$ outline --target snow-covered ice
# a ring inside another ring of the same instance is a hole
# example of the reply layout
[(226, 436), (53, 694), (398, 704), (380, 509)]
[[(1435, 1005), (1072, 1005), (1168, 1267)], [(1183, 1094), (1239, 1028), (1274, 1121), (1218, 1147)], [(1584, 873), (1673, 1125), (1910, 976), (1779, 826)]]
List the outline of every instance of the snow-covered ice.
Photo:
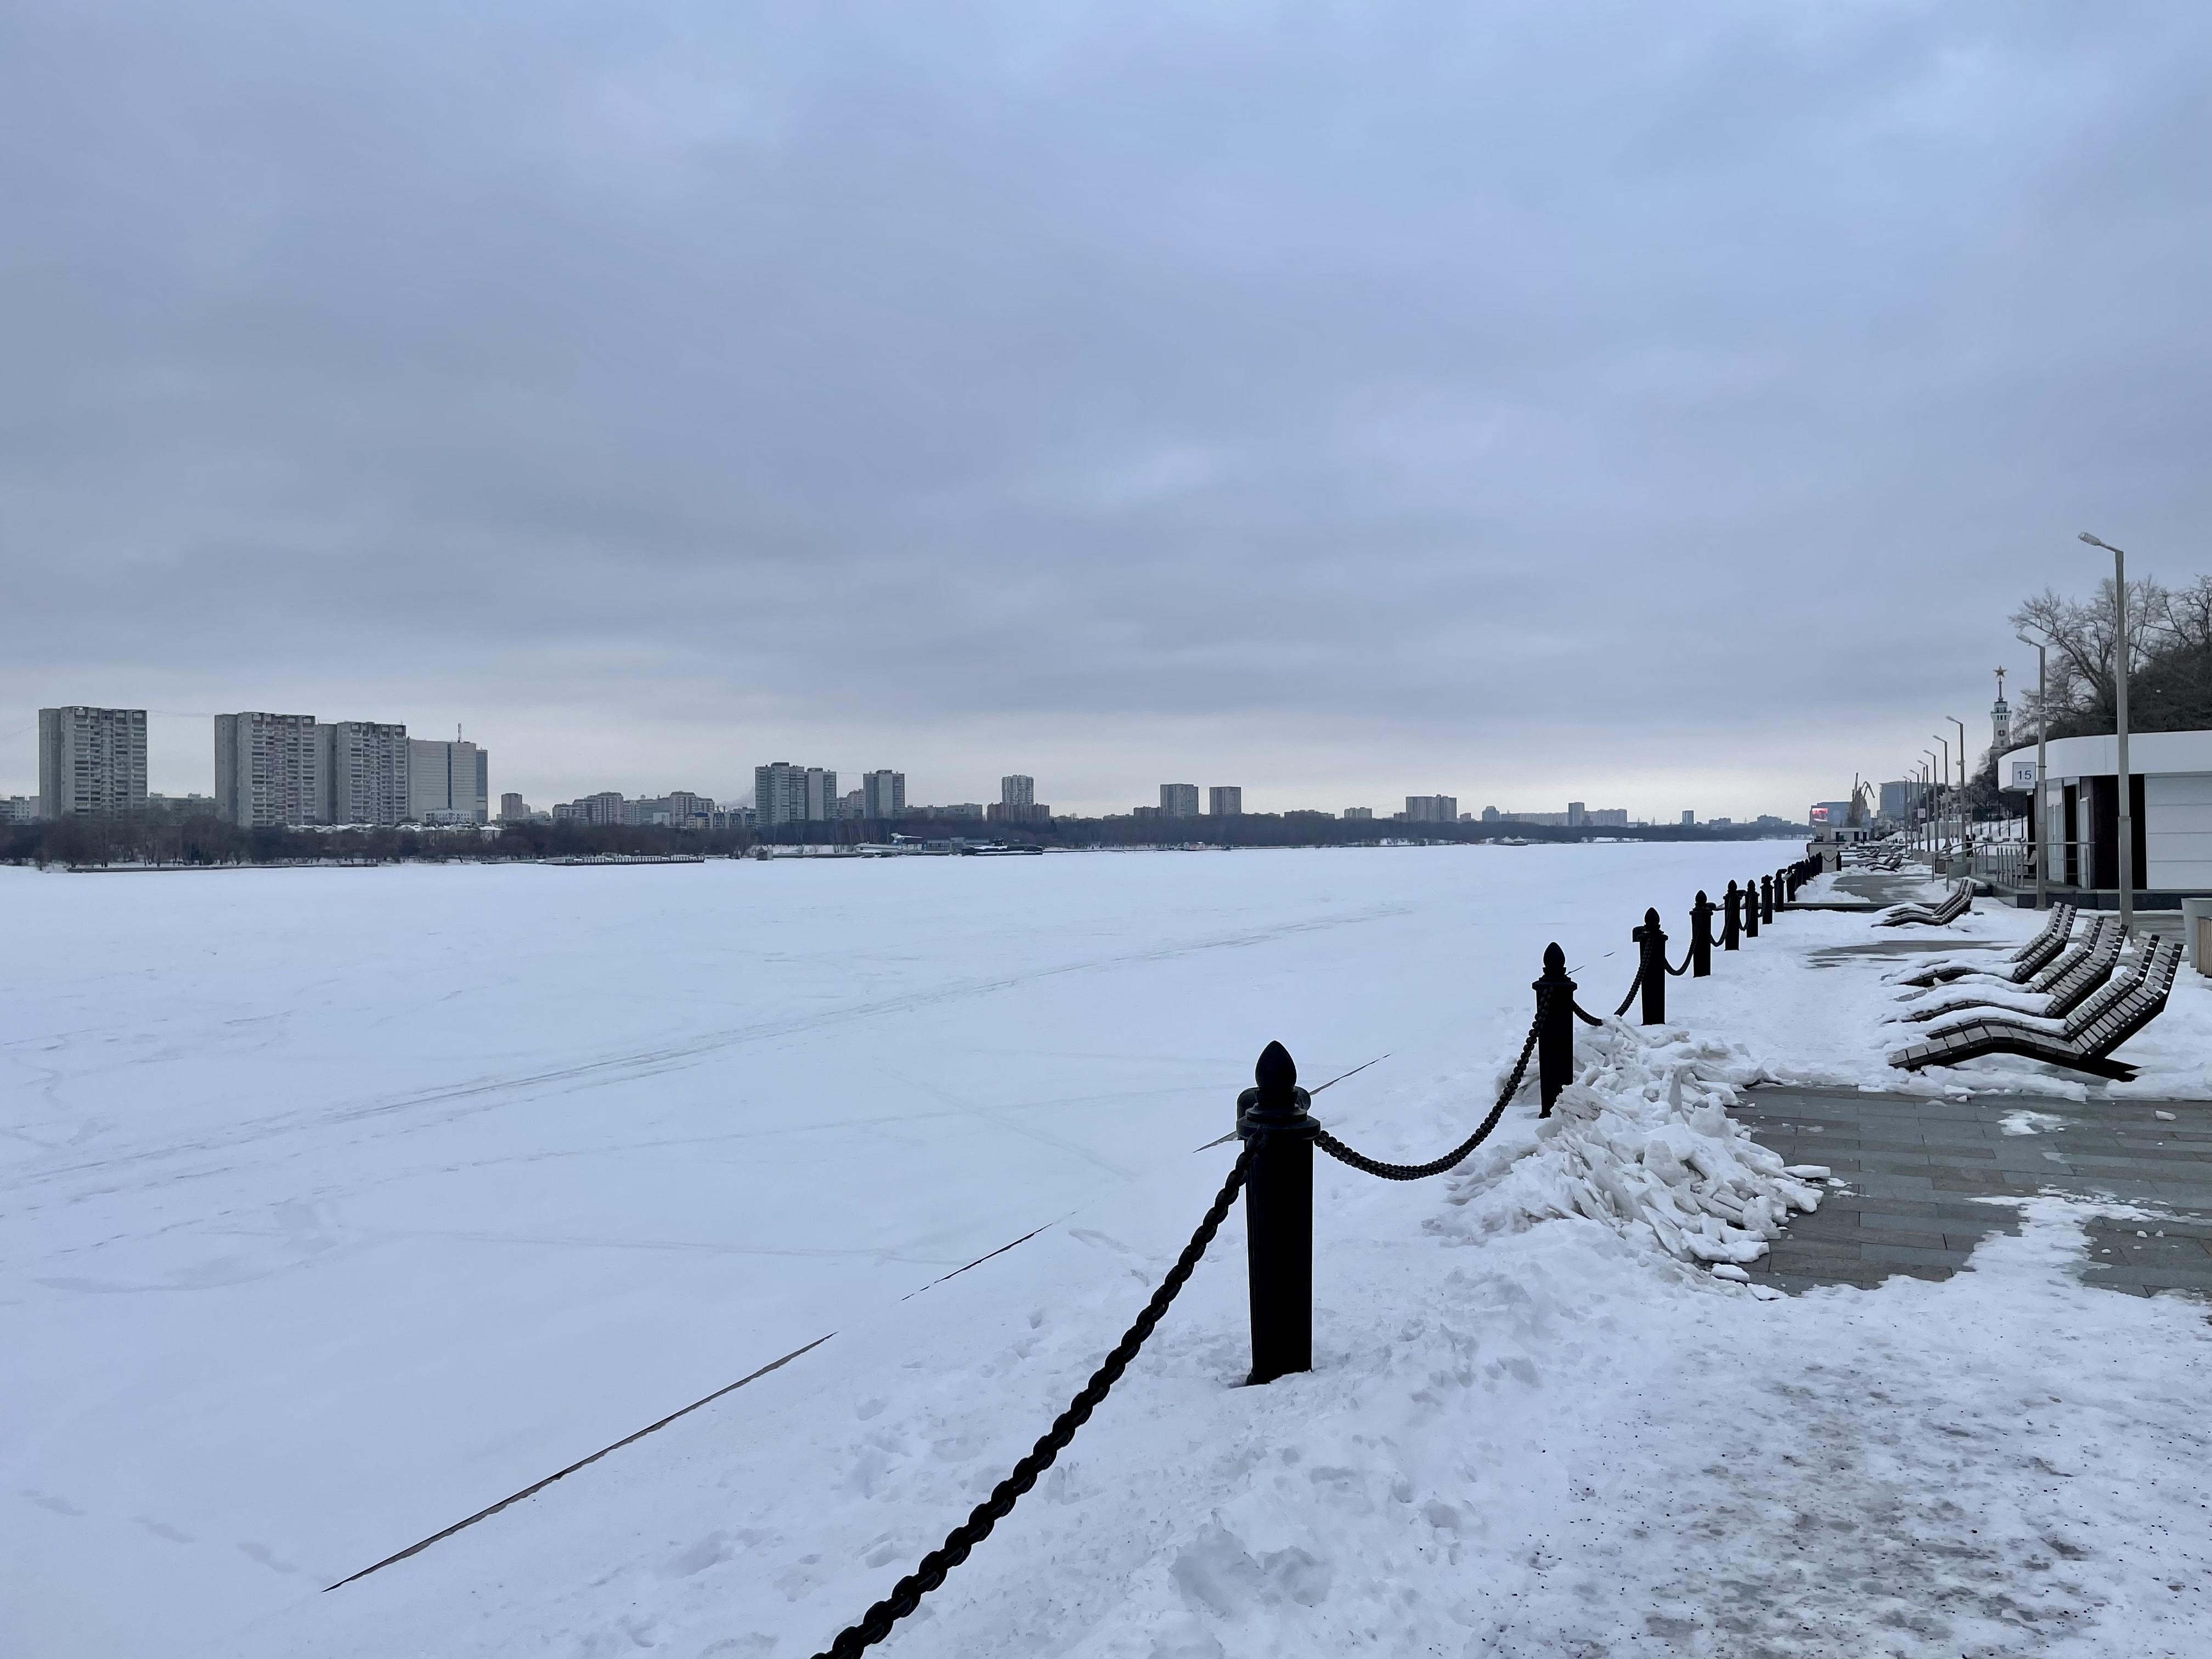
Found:
[[(1392, 1054), (1317, 1101), (1324, 1121), (1376, 1157), (1425, 1158), (1460, 1138), (1519, 1048), (1542, 943), (1559, 939), (1597, 1009), (1619, 1001), (1641, 911), (1781, 861), (1788, 847), (1387, 849), (585, 870), (443, 868), (80, 878), (2, 871), (4, 1091), (0, 1653), (296, 1655), (811, 1654), (943, 1535), (1064, 1404), (1173, 1257), (1235, 1153), (1214, 1147), (1260, 1046), (1282, 1037), (1310, 1082)], [(1585, 1079), (1543, 1133), (1525, 1107), (1454, 1177), (1407, 1187), (1317, 1165), (1316, 1371), (1245, 1389), (1241, 1215), (1232, 1219), (1149, 1348), (1049, 1477), (885, 1650), (917, 1654), (1571, 1653), (2179, 1653), (2206, 1613), (2203, 1310), (2079, 1287), (2076, 1211), (2049, 1200), (1956, 1279), (1767, 1301), (1713, 1276), (1820, 1178), (1771, 1166), (1710, 1103), (1760, 1074), (1880, 1080), (1881, 963), (1821, 954), (1866, 939), (1865, 918), (1800, 912), (1670, 997), (1678, 1031), (1584, 1034)], [(806, 1356), (410, 1560), (328, 1595), (325, 1585), (830, 1332)], [(2204, 1066), (2171, 1038), (2137, 1089)], [(2206, 1009), (2189, 975), (2167, 1018), (2203, 1036)], [(1042, 1224), (1022, 1247), (944, 1276)]]

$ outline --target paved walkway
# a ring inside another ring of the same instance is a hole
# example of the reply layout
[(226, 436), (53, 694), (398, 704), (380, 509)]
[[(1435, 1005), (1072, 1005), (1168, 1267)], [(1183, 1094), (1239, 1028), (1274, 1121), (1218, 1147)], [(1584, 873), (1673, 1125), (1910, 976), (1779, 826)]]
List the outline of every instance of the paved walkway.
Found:
[(1828, 1189), (1818, 1212), (1796, 1218), (1751, 1276), (1792, 1292), (1838, 1282), (1870, 1287), (1895, 1274), (1943, 1279), (1965, 1265), (1974, 1243), (1994, 1231), (2016, 1231), (2017, 1210), (1976, 1198), (2029, 1198), (2049, 1191), (2118, 1200), (2157, 1213), (2155, 1221), (2095, 1217), (2084, 1282), (2143, 1296), (2170, 1289), (2212, 1296), (2212, 1102), (2052, 1102), (2004, 1094), (1944, 1101), (1844, 1090), (1771, 1086), (1747, 1091), (1735, 1115), (1790, 1164), (1826, 1164), (1845, 1187)]

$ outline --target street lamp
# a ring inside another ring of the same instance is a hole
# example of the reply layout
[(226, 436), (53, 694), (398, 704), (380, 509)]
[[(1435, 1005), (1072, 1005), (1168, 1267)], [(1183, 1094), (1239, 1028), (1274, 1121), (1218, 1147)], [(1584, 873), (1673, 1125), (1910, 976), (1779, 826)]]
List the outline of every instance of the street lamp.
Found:
[(2116, 702), (2119, 907), (2123, 936), (2133, 935), (2133, 878), (2131, 793), (2129, 765), (2128, 687), (2132, 659), (2128, 639), (2124, 551), (2084, 531), (2079, 537), (2084, 543), (2112, 552), (2114, 557), (2116, 622), (2114, 669)]
[(2039, 664), (2037, 771), (2031, 800), (2032, 821), (2036, 839), (2036, 907), (2039, 911), (2047, 908), (2047, 877), (2051, 849), (2047, 821), (2048, 789), (2045, 779), (2046, 748), (2047, 643), (2031, 640), (2021, 633), (2016, 639), (2037, 650)]
[(1954, 717), (1945, 718), (1959, 729), (1958, 763), (1960, 787), (1958, 797), (1962, 854), (1966, 860), (1968, 877), (1971, 880), (1972, 842), (1969, 798), (1967, 791), (1970, 781), (1966, 759), (1968, 751), (1964, 723)]
[(1926, 817), (1928, 827), (1928, 846), (1931, 876), (1936, 873), (1940, 851), (1942, 805), (1936, 751), (1923, 750), (1926, 761), (1927, 785)]
[(1944, 830), (1942, 838), (1948, 845), (1948, 814), (1953, 808), (1951, 777), (1950, 746), (1948, 738), (1939, 734), (1931, 734), (1942, 748), (1942, 776), (1944, 793), (1944, 816), (1939, 816), (1939, 826)]

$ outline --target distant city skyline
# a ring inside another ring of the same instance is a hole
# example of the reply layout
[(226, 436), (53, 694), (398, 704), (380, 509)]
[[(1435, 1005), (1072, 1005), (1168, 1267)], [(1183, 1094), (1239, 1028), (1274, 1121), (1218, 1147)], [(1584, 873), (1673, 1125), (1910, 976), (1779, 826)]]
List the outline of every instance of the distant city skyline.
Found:
[[(550, 771), (554, 781), (516, 776), (502, 747), (499, 793), (516, 793), (544, 811), (560, 802), (607, 791), (633, 800), (665, 799), (672, 787), (696, 787), (696, 794), (726, 805), (756, 805), (754, 781), (763, 763), (739, 758), (738, 763), (702, 764), (679, 773), (683, 784), (634, 770), (619, 787), (605, 775), (614, 767), (588, 772), (583, 764)], [(145, 786), (155, 793), (219, 795), (208, 733), (217, 716), (148, 711)], [(1261, 814), (1316, 810), (1342, 817), (1347, 807), (1368, 807), (1378, 819), (1389, 819), (1417, 797), (1387, 784), (1364, 792), (1328, 781), (1309, 791), (1296, 786), (1189, 784), (1187, 811), (1203, 817), (1211, 811), (1214, 791), (1233, 790), (1237, 811)], [(914, 769), (882, 768), (845, 773), (847, 777), (878, 780), (882, 799), (923, 805), (1001, 800), (1012, 776), (988, 763), (964, 767), (957, 775), (981, 780), (968, 788), (906, 781)], [(1468, 816), (1478, 817), (1486, 805), (1508, 816), (1565, 816), (1568, 793), (1594, 795), (1602, 793), (1578, 775), (1551, 792), (1558, 805), (1515, 806), (1511, 801), (1540, 799), (1541, 787), (1509, 788), (1484, 782), (1461, 785), (1454, 800)], [(1047, 773), (1042, 786), (1026, 773), (1020, 786), (1033, 799), (1041, 788), (1055, 791), (1054, 817), (1081, 817), (1127, 815), (1135, 806), (1151, 806), (1164, 786), (1152, 782), (1107, 799), (1071, 800)], [(1775, 799), (1780, 792), (1766, 788), (1751, 796), (1753, 805), (1734, 812), (1674, 804), (1626, 808), (1627, 819), (1654, 823), (1680, 823), (1684, 811), (1695, 811), (1698, 823), (1730, 816), (1738, 823), (1775, 812), (1795, 823), (1802, 811)], [(34, 718), (24, 739), (33, 758), (27, 781), (16, 781), (0, 769), (0, 799), (17, 793), (35, 797), (39, 791)], [(704, 781), (716, 770), (738, 773), (747, 782), (726, 781), (718, 789)], [(493, 794), (488, 788), (477, 797), (475, 809), (489, 817)], [(429, 729), (455, 725), (443, 708), (427, 723)], [(372, 733), (385, 728), (356, 720), (336, 723)], [(840, 768), (817, 769), (833, 787)], [(476, 722), (464, 720), (459, 730), (483, 730)], [(1221, 769), (1249, 775), (1249, 769), (1231, 766)], [(835, 796), (841, 800), (855, 791), (842, 790)], [(453, 803), (443, 799), (432, 805), (446, 808)], [(1832, 789), (1808, 799), (1826, 799)], [(474, 751), (474, 739), (462, 739)]]

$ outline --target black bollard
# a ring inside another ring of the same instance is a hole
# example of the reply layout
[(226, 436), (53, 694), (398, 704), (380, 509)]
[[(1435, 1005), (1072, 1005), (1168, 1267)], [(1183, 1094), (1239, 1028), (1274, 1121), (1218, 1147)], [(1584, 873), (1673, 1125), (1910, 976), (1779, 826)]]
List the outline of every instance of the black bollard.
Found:
[(1648, 908), (1643, 926), (1633, 930), (1632, 936), (1640, 946), (1639, 986), (1642, 1001), (1642, 1023), (1647, 1026), (1665, 1024), (1665, 993), (1668, 976), (1666, 957), (1667, 936), (1663, 933), (1658, 911)]
[(1691, 952), (1692, 977), (1710, 976), (1711, 970), (1711, 951), (1713, 945), (1711, 921), (1715, 908), (1704, 890), (1698, 890), (1691, 913), (1692, 939)]
[(1786, 902), (1794, 903), (1796, 898), (1799, 882), (1797, 866), (1794, 865), (1786, 868), (1783, 873), (1786, 891), (1784, 896)]
[(1742, 890), (1742, 909), (1745, 938), (1757, 938), (1761, 926), (1758, 890), (1755, 882), (1747, 882)]
[(1260, 1055), (1255, 1072), (1257, 1086), (1243, 1091), (1238, 1099), (1237, 1133), (1255, 1145), (1245, 1186), (1249, 1306), (1253, 1364), (1249, 1382), (1263, 1385), (1283, 1375), (1311, 1370), (1312, 1232), (1312, 1152), (1318, 1126), (1309, 1114), (1310, 1096), (1296, 1085), (1296, 1064), (1279, 1042), (1271, 1042)]
[(1720, 941), (1721, 947), (1727, 951), (1740, 949), (1741, 908), (1741, 895), (1737, 884), (1731, 880), (1723, 896), (1723, 928)]
[(1563, 950), (1554, 941), (1544, 952), (1544, 975), (1534, 983), (1540, 1019), (1538, 1040), (1540, 1115), (1548, 1116), (1558, 1095), (1574, 1075), (1574, 1003), (1577, 983), (1565, 974)]
[(1760, 878), (1759, 902), (1762, 923), (1771, 924), (1775, 919), (1775, 879), (1771, 874)]

